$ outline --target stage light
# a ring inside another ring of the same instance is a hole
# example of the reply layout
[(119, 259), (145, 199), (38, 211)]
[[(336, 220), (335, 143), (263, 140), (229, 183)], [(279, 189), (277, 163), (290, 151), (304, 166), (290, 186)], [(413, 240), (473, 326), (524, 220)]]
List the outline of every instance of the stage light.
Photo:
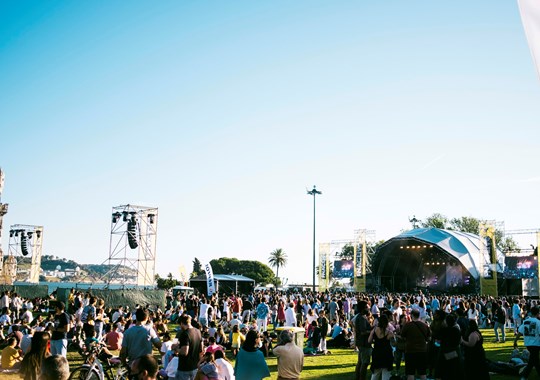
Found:
[(112, 223), (117, 223), (118, 219), (123, 215), (119, 212), (116, 212), (112, 214)]
[(14, 230), (10, 230), (9, 233), (10, 238), (12, 238), (14, 235)]
[(134, 223), (136, 223), (136, 214), (138, 213), (134, 212), (130, 212), (131, 217), (131, 221)]
[(123, 222), (127, 222), (129, 213), (127, 211), (123, 211), (122, 213), (123, 217)]
[(400, 245), (400, 249), (403, 249), (405, 247), (401, 246)]
[(410, 246), (405, 247), (408, 249), (410, 249)]
[(154, 220), (155, 214), (148, 214), (148, 219), (150, 224), (154, 224)]
[(31, 239), (32, 239), (33, 233), (34, 232), (30, 231), (27, 233), (28, 238)]
[(38, 239), (41, 237), (41, 230), (36, 230), (35, 233), (36, 231), (36, 235)]
[(19, 235), (19, 230), (15, 230), (15, 237), (18, 237)]
[(430, 248), (433, 248), (433, 245), (430, 245)]
[(424, 244), (423, 248), (427, 248), (426, 244), (425, 246)]

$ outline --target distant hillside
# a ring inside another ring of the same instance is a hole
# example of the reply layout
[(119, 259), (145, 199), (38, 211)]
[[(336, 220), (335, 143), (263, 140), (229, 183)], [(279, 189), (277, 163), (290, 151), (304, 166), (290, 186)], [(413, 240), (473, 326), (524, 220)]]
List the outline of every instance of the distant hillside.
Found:
[[(99, 264), (80, 264), (72, 260), (50, 255), (43, 255), (41, 261), (41, 268), (45, 271), (55, 271), (59, 266), (61, 271), (72, 270), (79, 268), (81, 272), (90, 277), (100, 277), (106, 274), (115, 265)], [(19, 260), (19, 269), (30, 268), (31, 259), (30, 257), (25, 257)], [(122, 272), (125, 273), (136, 275), (136, 271), (129, 267), (122, 266)]]

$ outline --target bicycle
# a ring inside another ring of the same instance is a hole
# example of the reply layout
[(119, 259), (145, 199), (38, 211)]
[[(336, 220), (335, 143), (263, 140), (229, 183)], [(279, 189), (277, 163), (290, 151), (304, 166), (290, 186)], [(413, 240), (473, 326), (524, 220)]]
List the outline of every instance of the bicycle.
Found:
[[(81, 353), (85, 356), (85, 360), (84, 364), (74, 369), (70, 375), (69, 380), (128, 380), (128, 376), (129, 370), (121, 365), (120, 360), (116, 361), (108, 358), (100, 359), (100, 355), (103, 350), (104, 344), (100, 343), (91, 346), (87, 352)], [(102, 359), (105, 364), (102, 364)]]

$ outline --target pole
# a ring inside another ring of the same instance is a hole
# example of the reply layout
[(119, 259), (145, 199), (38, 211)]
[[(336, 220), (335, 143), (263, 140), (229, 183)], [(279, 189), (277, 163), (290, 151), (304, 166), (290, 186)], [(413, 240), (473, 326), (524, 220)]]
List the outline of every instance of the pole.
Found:
[(316, 256), (315, 252), (316, 236), (315, 231), (316, 233), (316, 195), (318, 194), (322, 194), (322, 192), (317, 190), (316, 191), (316, 186), (314, 185), (312, 190), (307, 192), (308, 195), (312, 195), (313, 197), (313, 273), (312, 271), (313, 279), (313, 291), (315, 294), (316, 288), (315, 280), (316, 266)]
[(316, 265), (316, 254), (315, 249), (316, 241), (315, 237), (316, 237), (316, 212), (315, 192), (313, 195), (313, 274), (313, 293), (317, 292), (316, 291), (315, 276), (316, 269), (315, 271)]

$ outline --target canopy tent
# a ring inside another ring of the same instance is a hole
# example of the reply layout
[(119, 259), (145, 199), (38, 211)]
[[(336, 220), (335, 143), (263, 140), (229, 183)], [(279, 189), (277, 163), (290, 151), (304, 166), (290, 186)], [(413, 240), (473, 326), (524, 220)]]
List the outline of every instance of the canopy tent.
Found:
[[(391, 278), (391, 288), (411, 288), (417, 286), (431, 286), (435, 285), (440, 288), (447, 286), (468, 285), (471, 277), (476, 281), (480, 280), (481, 271), (486, 271), (486, 268), (496, 268), (497, 273), (503, 271), (504, 255), (497, 250), (497, 265), (490, 265), (489, 245), (487, 245), (486, 240), (475, 234), (434, 228), (418, 228), (403, 233), (387, 241), (379, 247), (378, 252), (380, 263), (375, 274), (379, 279), (384, 278)], [(444, 284), (439, 281), (445, 280)]]
[[(251, 292), (255, 285), (255, 280), (242, 275), (213, 274), (216, 285), (216, 290), (222, 294), (225, 293)], [(207, 292), (207, 288), (206, 275), (200, 275), (190, 279), (190, 286), (206, 294)]]

